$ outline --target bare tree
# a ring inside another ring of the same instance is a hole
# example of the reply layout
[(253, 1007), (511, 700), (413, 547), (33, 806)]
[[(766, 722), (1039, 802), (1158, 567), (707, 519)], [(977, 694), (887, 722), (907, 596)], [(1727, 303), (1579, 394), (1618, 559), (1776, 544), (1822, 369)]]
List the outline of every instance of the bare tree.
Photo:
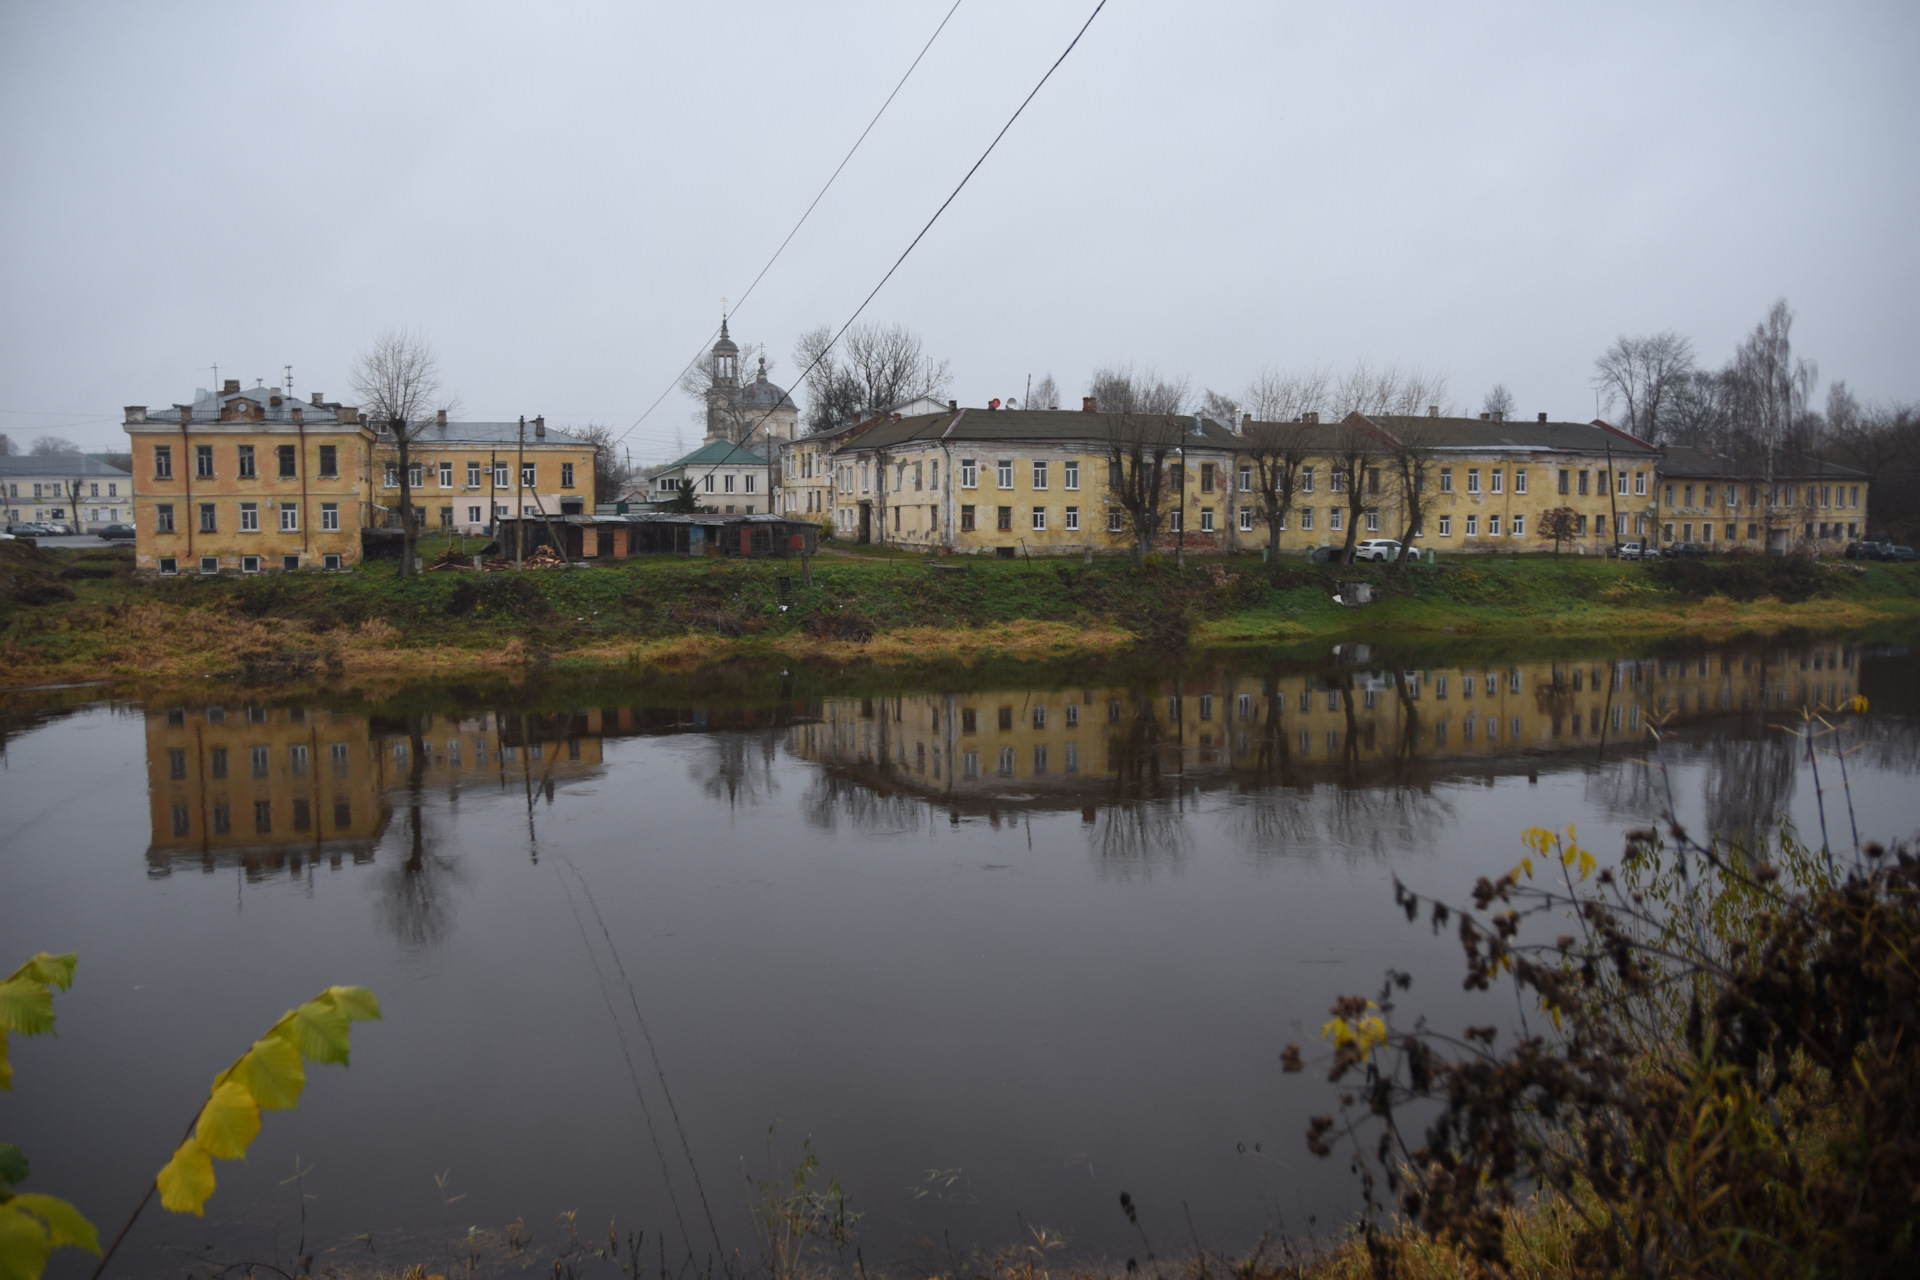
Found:
[(1515, 402), (1510, 391), (1502, 384), (1496, 384), (1484, 396), (1481, 412), (1494, 420), (1503, 420), (1514, 414)]
[(1167, 503), (1173, 496), (1167, 474), (1167, 459), (1178, 452), (1184, 423), (1172, 414), (1124, 411), (1102, 412), (1109, 469), (1108, 495), (1121, 511), (1123, 527), (1130, 540), (1136, 565), (1145, 559), (1163, 525)]
[(1730, 368), (1715, 370), (1695, 369), (1675, 381), (1662, 410), (1664, 442), (1704, 448), (1716, 452), (1724, 451), (1729, 443), (1732, 399), (1729, 389), (1733, 373)]
[(11, 456), (16, 452), (15, 447), (9, 435), (4, 432), (0, 432), (0, 456)]
[(1097, 367), (1090, 380), (1088, 395), (1095, 400), (1098, 411), (1108, 413), (1176, 416), (1186, 412), (1191, 395), (1187, 378), (1164, 378), (1153, 368), (1137, 371), (1127, 363)]
[(1693, 372), (1693, 355), (1690, 341), (1670, 330), (1639, 338), (1621, 335), (1595, 362), (1593, 385), (1605, 394), (1608, 406), (1618, 403), (1625, 408), (1627, 430), (1643, 440), (1660, 442), (1665, 426), (1664, 413), (1674, 395), (1676, 386)]
[(795, 346), (795, 360), (803, 368), (809, 395), (808, 428), (814, 432), (834, 430), (918, 397), (941, 395), (952, 382), (950, 363), (927, 356), (921, 339), (907, 327), (898, 323), (888, 326), (855, 324), (844, 333), (835, 349), (832, 330), (824, 325), (801, 335)]
[(1793, 313), (1785, 299), (1779, 299), (1736, 352), (1731, 379), (1733, 441), (1738, 459), (1764, 477), (1768, 550), (1774, 550), (1773, 541), (1784, 499), (1778, 478), (1806, 455), (1812, 434), (1808, 402), (1818, 375), (1816, 364), (1793, 355), (1791, 340)]
[(1257, 422), (1277, 423), (1306, 421), (1308, 415), (1318, 416), (1328, 408), (1330, 375), (1318, 366), (1303, 372), (1283, 372), (1271, 366), (1264, 366), (1241, 395), (1245, 408)]
[(619, 456), (614, 434), (610, 427), (590, 423), (586, 428), (573, 432), (578, 438), (593, 445), (595, 452), (593, 468), (595, 504), (615, 502), (631, 480), (629, 469)]
[(1255, 486), (1254, 496), (1268, 531), (1270, 557), (1278, 559), (1280, 533), (1299, 493), (1302, 468), (1312, 453), (1314, 435), (1322, 430), (1318, 425), (1299, 421), (1255, 421), (1245, 425), (1243, 454), (1251, 464)]
[(1198, 407), (1203, 415), (1236, 429), (1241, 421), (1242, 401), (1232, 396), (1208, 388), (1202, 394)]
[(377, 433), (378, 444), (392, 451), (396, 461), (403, 542), (401, 575), (413, 574), (419, 531), (412, 502), (412, 452), (414, 444), (434, 421), (437, 412), (451, 407), (442, 396), (436, 355), (423, 336), (409, 329), (390, 329), (379, 336), (358, 358), (350, 374), (351, 383)]
[(33, 456), (52, 456), (80, 454), (82, 450), (78, 444), (66, 438), (52, 435), (40, 435), (33, 440), (29, 453)]
[(1544, 539), (1551, 539), (1554, 544), (1554, 555), (1559, 555), (1561, 543), (1573, 540), (1576, 534), (1577, 516), (1572, 507), (1562, 506), (1543, 511), (1537, 523), (1536, 535)]
[(1402, 541), (1402, 564), (1423, 502), (1432, 449), (1430, 430), (1417, 420), (1438, 411), (1446, 393), (1446, 376), (1392, 365), (1377, 370), (1363, 362), (1355, 365), (1334, 384), (1331, 403), (1344, 415), (1334, 434), (1332, 484), (1335, 493), (1344, 493), (1347, 513), (1342, 563), (1351, 563), (1360, 523), (1370, 503), (1377, 506), (1383, 493), (1382, 463), (1393, 460), (1394, 490), (1412, 516)]
[(1050, 371), (1032, 388), (1025, 408), (1043, 410), (1058, 410), (1060, 406), (1060, 395), (1057, 384)]

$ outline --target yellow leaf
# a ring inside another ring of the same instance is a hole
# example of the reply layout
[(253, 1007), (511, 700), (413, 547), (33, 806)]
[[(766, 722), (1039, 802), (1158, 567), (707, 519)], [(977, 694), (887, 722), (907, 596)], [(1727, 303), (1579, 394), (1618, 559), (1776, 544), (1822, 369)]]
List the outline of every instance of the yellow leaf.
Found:
[(40, 1034), (52, 1029), (54, 1022), (51, 991), (48, 985), (29, 976), (17, 976), (0, 983), (0, 1030), (18, 1031), (28, 1035)]
[(229, 1078), (214, 1089), (196, 1125), (197, 1138), (209, 1155), (223, 1159), (242, 1159), (261, 1126), (258, 1104), (244, 1083)]
[(167, 1164), (158, 1172), (156, 1182), (161, 1193), (163, 1207), (172, 1212), (203, 1216), (205, 1203), (215, 1189), (215, 1178), (211, 1158), (196, 1138), (190, 1138), (181, 1144)]
[(304, 1057), (319, 1062), (336, 1062), (344, 1065), (348, 1062), (350, 1025), (348, 1016), (330, 1000), (316, 999), (300, 1006), (292, 1012), (286, 1026), (293, 1043)]
[(0, 1280), (38, 1280), (45, 1267), (51, 1246), (45, 1226), (32, 1216), (17, 1210), (9, 1203), (0, 1204)]
[(35, 1193), (19, 1193), (7, 1202), (9, 1207), (31, 1214), (45, 1224), (52, 1247), (77, 1246), (98, 1256), (100, 1247), (95, 1227), (71, 1203), (56, 1197)]
[(1869, 708), (1868, 699), (1863, 695), (1856, 695), (1851, 701), (1851, 709), (1857, 714), (1863, 714), (1867, 712)]
[(9, 976), (9, 980), (23, 977), (64, 990), (70, 988), (77, 963), (77, 952), (58, 955), (40, 952)]
[(270, 1034), (267, 1038), (256, 1042), (235, 1068), (232, 1077), (245, 1085), (259, 1107), (265, 1109), (290, 1109), (296, 1106), (305, 1083), (304, 1065), (298, 1050), (289, 1037)]
[(382, 1015), (377, 998), (371, 991), (363, 987), (336, 985), (329, 987), (323, 998), (329, 998), (352, 1021), (381, 1019)]

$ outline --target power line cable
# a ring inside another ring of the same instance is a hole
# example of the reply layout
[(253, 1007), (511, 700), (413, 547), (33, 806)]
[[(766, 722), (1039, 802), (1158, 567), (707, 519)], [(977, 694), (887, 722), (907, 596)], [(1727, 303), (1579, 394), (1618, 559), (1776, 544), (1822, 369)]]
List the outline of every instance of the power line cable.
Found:
[[(962, 0), (955, 0), (943, 19), (820, 190), (746, 290), (735, 303), (733, 310), (736, 314), (800, 230), (885, 112), (958, 8)], [(707, 352), (713, 339), (718, 333), (709, 334), (708, 344), (695, 354), (663, 392), (614, 443), (618, 443), (639, 426), (679, 384), (680, 380)]]
[[(879, 281), (803, 372), (798, 385), (802, 385), (876, 296), (974, 176), (1051, 76), (1072, 52), (1103, 8), (1107, 0), (1099, 0), (1089, 17), (1063, 51), (1020, 104), (964, 176)], [(777, 403), (744, 433), (743, 438), (750, 440), (754, 431), (780, 407)], [(722, 464), (716, 461), (708, 470), (709, 475)]]

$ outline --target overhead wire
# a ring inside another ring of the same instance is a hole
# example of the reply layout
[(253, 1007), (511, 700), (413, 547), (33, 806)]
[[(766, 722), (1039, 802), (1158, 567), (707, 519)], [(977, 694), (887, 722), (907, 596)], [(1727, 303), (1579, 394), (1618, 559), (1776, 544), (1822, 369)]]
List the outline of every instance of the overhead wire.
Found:
[[(733, 311), (737, 313), (807, 221), (930, 49), (962, 2), (955, 0), (940, 23), (808, 206), (742, 295), (734, 303)], [(616, 445), (642, 424), (708, 351), (711, 343), (720, 331), (714, 330), (707, 343), (691, 358), (668, 386), (629, 428), (613, 441)]]
[[(1075, 48), (1104, 7), (1107, 0), (1098, 0), (1089, 16), (1068, 44), (1026, 96), (955, 187), (877, 283), (801, 374), (798, 385), (803, 385), (807, 378), (832, 351), (840, 339), (856, 321), (982, 166), (1035, 97)], [(751, 439), (753, 432), (766, 422), (780, 406), (777, 402), (743, 433), (743, 438)], [(707, 471), (708, 476), (722, 464), (716, 461)]]

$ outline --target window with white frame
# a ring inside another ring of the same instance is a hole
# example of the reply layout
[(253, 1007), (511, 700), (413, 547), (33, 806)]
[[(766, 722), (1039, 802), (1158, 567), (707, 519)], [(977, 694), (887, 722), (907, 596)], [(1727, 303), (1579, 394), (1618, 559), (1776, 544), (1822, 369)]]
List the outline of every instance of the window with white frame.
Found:
[(537, 487), (537, 464), (531, 463), (523, 463), (521, 467), (521, 483), (523, 487), (531, 489)]
[(977, 487), (977, 459), (963, 458), (960, 463), (961, 485), (962, 489), (972, 489)]
[(1467, 493), (1476, 494), (1480, 492), (1480, 468), (1469, 468), (1467, 472)]
[(1201, 532), (1214, 533), (1215, 526), (1214, 508), (1206, 507), (1201, 510)]
[(1525, 514), (1516, 512), (1511, 518), (1511, 537), (1522, 537), (1525, 533)]
[(1301, 531), (1311, 531), (1314, 527), (1314, 509), (1310, 507), (1301, 508)]
[(1340, 507), (1331, 507), (1329, 511), (1329, 528), (1334, 531), (1339, 531), (1343, 530), (1344, 509)]
[(1169, 532), (1178, 533), (1183, 532), (1183, 511), (1179, 508), (1174, 508), (1169, 514), (1169, 521), (1168, 528)]
[(1070, 491), (1077, 491), (1080, 487), (1080, 463), (1076, 460), (1071, 460), (1063, 463), (1063, 487)]
[(743, 477), (743, 491), (750, 494), (756, 492), (756, 473), (746, 473)]
[(438, 464), (438, 479), (441, 487), (452, 487), (454, 482), (454, 469), (451, 461), (443, 461)]
[(1252, 469), (1250, 465), (1242, 464), (1238, 470), (1238, 488), (1244, 492), (1252, 489)]
[(466, 465), (466, 485), (470, 488), (478, 488), (481, 483), (481, 464), (476, 461), (469, 461)]
[(1647, 482), (1646, 473), (1642, 471), (1635, 471), (1634, 476), (1634, 495), (1644, 497), (1647, 493)]
[(1253, 527), (1253, 509), (1249, 506), (1243, 505), (1238, 508), (1238, 526), (1240, 531), (1245, 532), (1251, 531)]
[(1064, 528), (1069, 531), (1077, 531), (1079, 527), (1079, 506), (1067, 506), (1064, 512)]
[(1013, 462), (1009, 459), (1002, 459), (997, 462), (997, 479), (999, 488), (1005, 490), (1013, 489)]
[(1443, 514), (1438, 519), (1438, 532), (1440, 537), (1450, 537), (1452, 532), (1452, 516)]
[(384, 486), (390, 488), (396, 488), (398, 484), (398, 467), (396, 462), (386, 462), (384, 466)]
[(240, 531), (245, 532), (259, 531), (259, 509), (257, 503), (249, 502), (243, 502), (239, 504), (240, 516)]
[(1503, 485), (1504, 473), (1499, 469), (1493, 469), (1490, 474), (1490, 491), (1494, 494), (1504, 493)]
[(289, 504), (283, 504), (279, 510), (280, 517), (279, 524), (280, 530), (286, 532), (297, 531), (299, 527), (299, 512), (296, 506)]
[(494, 484), (496, 488), (506, 488), (510, 483), (510, 464), (503, 462), (497, 462), (494, 468)]
[(1478, 516), (1470, 513), (1466, 518), (1466, 524), (1465, 535), (1469, 537), (1478, 536)]
[(1121, 509), (1116, 507), (1109, 507), (1107, 514), (1107, 528), (1110, 533), (1119, 533), (1123, 531), (1123, 513)]
[(321, 530), (326, 531), (338, 531), (340, 527), (339, 503), (322, 503), (321, 508)]
[(1488, 530), (1489, 536), (1499, 536), (1501, 532), (1501, 516), (1497, 513), (1493, 513), (1488, 516)]
[(1453, 493), (1453, 476), (1451, 467), (1441, 467), (1439, 474), (1439, 488), (1441, 493)]
[(1514, 472), (1514, 493), (1522, 495), (1528, 493), (1528, 477), (1526, 468), (1516, 468)]
[(1309, 494), (1314, 492), (1315, 478), (1315, 467), (1307, 464), (1300, 469), (1300, 492)]
[(1049, 462), (1037, 460), (1032, 463), (1032, 488), (1036, 490), (1044, 490), (1048, 488), (1048, 480)]
[(1045, 531), (1047, 527), (1047, 509), (1043, 506), (1036, 506), (1031, 509), (1031, 526), (1034, 531)]

